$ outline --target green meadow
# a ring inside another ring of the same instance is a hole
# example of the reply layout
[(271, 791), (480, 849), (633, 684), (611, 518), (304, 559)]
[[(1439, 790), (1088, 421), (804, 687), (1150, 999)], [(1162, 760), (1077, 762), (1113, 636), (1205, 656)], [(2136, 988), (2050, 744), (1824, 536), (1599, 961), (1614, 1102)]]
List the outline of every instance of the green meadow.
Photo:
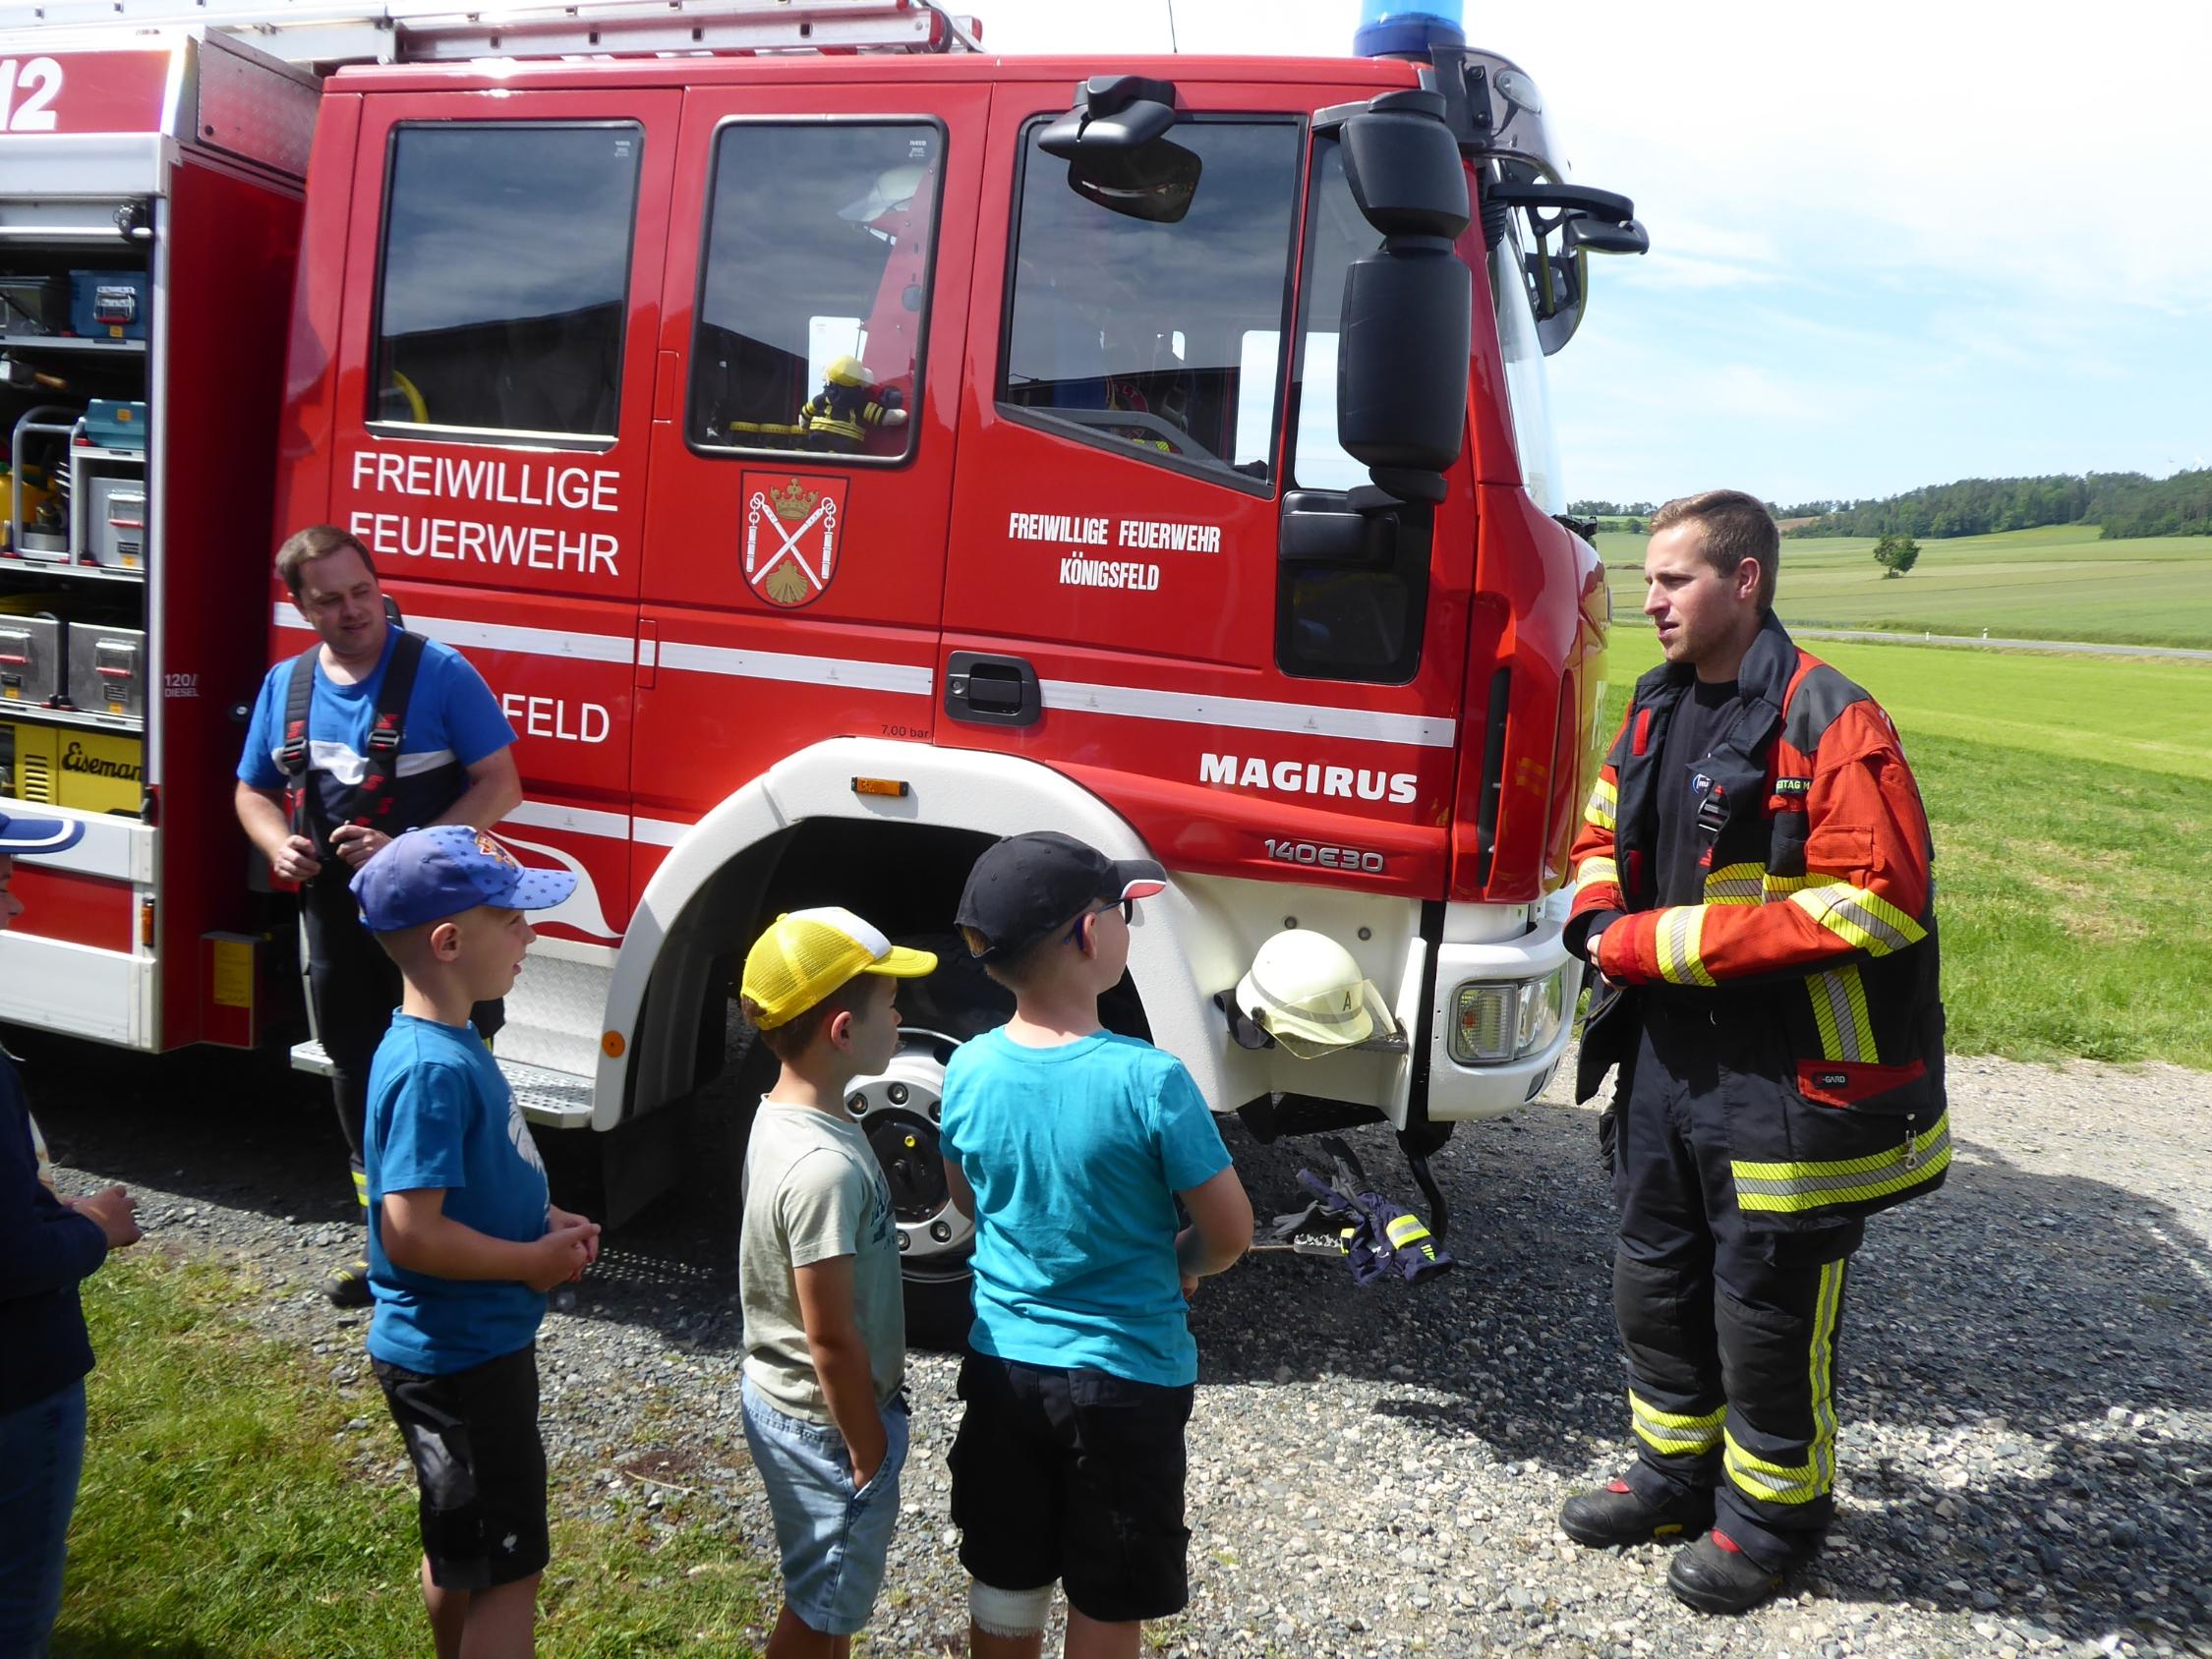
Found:
[[(1807, 647), (1869, 689), (1896, 720), (1932, 819), (1950, 1050), (2030, 1058), (2161, 1059), (2212, 1070), (2212, 944), (2185, 896), (2196, 890), (2212, 832), (2212, 663), (1999, 653), (1903, 644), (1817, 640)], [(1635, 677), (1659, 660), (1655, 636), (1634, 625), (1614, 629), (1609, 656), (1609, 737)], [(1784, 596), (1795, 578), (1784, 562)]]
[[(259, 1659), (430, 1652), (417, 1582), (416, 1496), (399, 1440), (372, 1379), (339, 1392), (299, 1345), (256, 1332), (249, 1315), (269, 1291), (251, 1270), (208, 1260), (185, 1262), (152, 1242), (114, 1257), (82, 1290), (99, 1366), (91, 1381), (87, 1461), (70, 1541), (64, 1607), (52, 1649), (58, 1659)], [(715, 1505), (669, 1500), (658, 1515), (628, 1497), (614, 1504), (570, 1458), (553, 1469), (553, 1561), (542, 1585), (537, 1652), (551, 1659), (620, 1659), (675, 1652), (753, 1653), (741, 1634), (773, 1607), (773, 1582), (742, 1551)]]
[[(2040, 639), (2212, 649), (2212, 537), (2100, 541), (2095, 527), (2073, 525), (1944, 541), (1923, 539), (1921, 556), (1911, 572), (1892, 580), (1872, 561), (1872, 538), (1784, 539), (1781, 551), (1781, 613), (1794, 625)], [(1647, 538), (1609, 530), (1599, 535), (1617, 617), (1633, 626), (1643, 601), (1640, 568)]]

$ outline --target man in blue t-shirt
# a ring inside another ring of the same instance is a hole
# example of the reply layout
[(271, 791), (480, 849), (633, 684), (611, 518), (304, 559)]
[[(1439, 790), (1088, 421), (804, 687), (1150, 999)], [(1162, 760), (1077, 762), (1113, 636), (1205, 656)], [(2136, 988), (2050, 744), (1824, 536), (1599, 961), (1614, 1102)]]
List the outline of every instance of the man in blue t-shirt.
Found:
[[(278, 880), (298, 884), (317, 1033), (330, 1058), (337, 1115), (349, 1151), (357, 1199), (366, 1207), (362, 1131), (368, 1068), (400, 995), (397, 972), (361, 927), (346, 882), (390, 838), (408, 828), (447, 824), (488, 830), (521, 802), (521, 786), (511, 748), (517, 736), (481, 675), (450, 647), (422, 639), (404, 709), (394, 711), (399, 749), (388, 757), (372, 738), (403, 636), (387, 622), (383, 597), (368, 550), (347, 532), (326, 524), (299, 531), (279, 548), (275, 568), (317, 635), (304, 730), (289, 730), (296, 658), (275, 665), (261, 687), (237, 772), (236, 807), (241, 823)], [(368, 1264), (365, 1254), (336, 1269), (325, 1282), (325, 1294), (340, 1307), (368, 1304)], [(478, 1030), (489, 1039), (503, 1015), (495, 1001), (476, 1011)]]
[(371, 1069), (366, 1134), (374, 1315), (367, 1343), (376, 1373), (419, 1477), (422, 1591), (438, 1654), (517, 1655), (532, 1652), (536, 1588), (549, 1557), (546, 1458), (539, 1429), (535, 1339), (551, 1287), (580, 1276), (597, 1256), (599, 1226), (552, 1205), (541, 1159), (502, 1073), (469, 1022), (471, 1006), (505, 995), (534, 936), (523, 913), (558, 904), (577, 885), (569, 873), (524, 869), (490, 833), (448, 825), (399, 834), (350, 884), (364, 925), (402, 972), (404, 995)]
[[(1101, 1029), (1097, 998), (1123, 979), (1135, 902), (1164, 890), (1164, 872), (1148, 860), (1113, 860), (1074, 837), (1050, 831), (1014, 836), (987, 849), (971, 871), (957, 919), (969, 949), (1017, 999), (1008, 1024), (961, 1047), (948, 1063), (940, 1133), (952, 1201), (976, 1221), (973, 1329), (958, 1391), (967, 1406), (951, 1457), (953, 1517), (961, 1530), (974, 1635), (1036, 1650), (1057, 1578), (1068, 1594), (1069, 1651), (1135, 1656), (1144, 1621), (1178, 1612), (1188, 1600), (1184, 1432), (1193, 1402), (1197, 1350), (1187, 1326), (1186, 1297), (1200, 1278), (1230, 1267), (1252, 1242), (1252, 1210), (1205, 1102), (1182, 1062), (1145, 1043)], [(1179, 1232), (1177, 1198), (1193, 1220)]]

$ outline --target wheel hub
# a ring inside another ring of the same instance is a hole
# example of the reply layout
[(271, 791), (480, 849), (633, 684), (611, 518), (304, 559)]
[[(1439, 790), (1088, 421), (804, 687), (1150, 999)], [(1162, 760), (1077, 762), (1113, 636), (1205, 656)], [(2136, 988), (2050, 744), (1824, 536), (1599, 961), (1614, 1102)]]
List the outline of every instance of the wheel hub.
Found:
[(933, 1032), (902, 1028), (897, 1053), (882, 1074), (855, 1080), (848, 1089), (846, 1107), (863, 1130), (885, 1173), (899, 1229), (902, 1270), (909, 1275), (951, 1275), (964, 1272), (973, 1241), (973, 1224), (951, 1203), (939, 1129), (945, 1065), (958, 1042)]

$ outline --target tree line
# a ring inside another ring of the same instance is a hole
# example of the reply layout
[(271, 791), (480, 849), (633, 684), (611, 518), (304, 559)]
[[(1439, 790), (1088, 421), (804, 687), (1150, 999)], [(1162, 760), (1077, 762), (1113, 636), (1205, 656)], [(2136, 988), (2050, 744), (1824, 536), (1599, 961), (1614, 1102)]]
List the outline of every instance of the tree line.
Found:
[[(1958, 481), (1870, 501), (1819, 500), (1787, 505), (1767, 503), (1779, 521), (1800, 520), (1786, 534), (1805, 537), (1855, 536), (1943, 539), (2069, 524), (2098, 524), (2104, 540), (2212, 534), (2212, 469), (2200, 469), (2154, 480), (2140, 473), (2102, 473)], [(1658, 503), (1588, 499), (1571, 502), (1571, 513), (1623, 523), (1618, 528), (1643, 532)]]
[(2155, 481), (2140, 473), (2059, 475), (2011, 479), (1973, 479), (1925, 487), (1884, 499), (1842, 504), (1788, 532), (1799, 537), (1857, 536), (1945, 539), (2067, 524), (2099, 524), (2104, 539), (2212, 534), (2212, 470), (2196, 470)]

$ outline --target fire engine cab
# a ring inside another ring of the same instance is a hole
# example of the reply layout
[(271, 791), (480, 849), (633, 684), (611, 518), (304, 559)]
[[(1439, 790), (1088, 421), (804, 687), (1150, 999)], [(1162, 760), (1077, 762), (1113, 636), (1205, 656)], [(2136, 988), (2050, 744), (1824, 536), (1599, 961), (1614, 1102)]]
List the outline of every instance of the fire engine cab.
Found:
[[(775, 913), (834, 901), (951, 953), (910, 996), (902, 1051), (851, 1100), (891, 1174), (912, 1285), (959, 1287), (969, 1235), (947, 1200), (933, 1123), (945, 1059), (1007, 1005), (948, 936), (966, 867), (993, 836), (1048, 827), (1168, 867), (1171, 889), (1141, 906), (1114, 1022), (1179, 1055), (1214, 1106), (1271, 1133), (1387, 1119), (1434, 1202), (1425, 1161), (1456, 1121), (1520, 1107), (1554, 1071), (1579, 984), (1562, 944), (1564, 855), (1591, 782), (1606, 601), (1587, 527), (1565, 520), (1543, 372), (1583, 315), (1590, 254), (1644, 249), (1628, 200), (1572, 182), (1531, 78), (1427, 13), (1374, 23), (1351, 59), (991, 57), (973, 26), (919, 0), (593, 0), (496, 15), (255, 1), (250, 14), (177, 0), (58, 0), (11, 8), (0, 73), (0, 340), (13, 449), (13, 544), (0, 552), (0, 735), (15, 733), (5, 792), (92, 822), (0, 946), (4, 1017), (146, 1049), (254, 1038), (268, 941), (228, 808), (241, 704), (268, 664), (313, 641), (268, 564), (289, 530), (329, 521), (360, 537), (409, 627), (462, 650), (513, 720), (527, 800), (497, 830), (519, 856), (577, 874), (510, 1000), (498, 1054), (537, 1122), (606, 1131), (615, 1185), (634, 1194), (666, 1175), (676, 1141), (654, 1126), (724, 1065), (735, 964)], [(1253, 992), (1261, 949), (1286, 932), (1329, 941), (1347, 984)], [(1276, 1041), (1267, 997), (1342, 999), (1346, 1041)], [(71, 753), (141, 768), (71, 778)]]

